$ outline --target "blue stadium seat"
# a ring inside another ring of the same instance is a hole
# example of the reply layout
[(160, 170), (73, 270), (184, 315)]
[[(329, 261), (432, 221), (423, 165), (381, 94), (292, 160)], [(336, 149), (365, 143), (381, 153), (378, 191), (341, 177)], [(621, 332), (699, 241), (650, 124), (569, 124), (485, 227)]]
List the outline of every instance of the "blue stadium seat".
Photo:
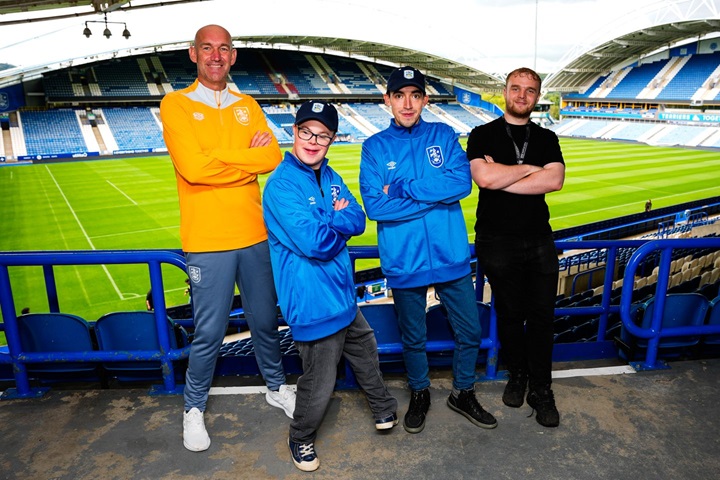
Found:
[[(159, 350), (160, 346), (154, 313), (147, 311), (129, 311), (127, 312), (115, 312), (106, 314), (97, 320), (95, 328), (99, 349), (107, 351)], [(102, 364), (106, 370), (116, 375), (121, 380), (132, 380), (159, 376), (161, 372), (161, 365), (159, 361), (124, 361), (122, 362), (106, 362)], [(167, 328), (171, 348), (178, 348), (178, 341), (176, 337), (172, 321), (168, 317)]]
[[(707, 325), (720, 325), (720, 297), (715, 297), (709, 304), (709, 312), (707, 320)], [(720, 345), (720, 334), (715, 334), (713, 335), (709, 335), (704, 338), (704, 343), (708, 345)]]
[(447, 316), (447, 311), (442, 304), (436, 304), (429, 308), (426, 314), (427, 338), (428, 341), (445, 341), (454, 342), (454, 333)]
[[(62, 313), (31, 313), (17, 317), (17, 322), (22, 351), (30, 353), (47, 352), (76, 352), (93, 351), (94, 347), (90, 325), (87, 321), (78, 316)], [(33, 373), (48, 373), (51, 377), (54, 372), (65, 374), (69, 373), (92, 374), (97, 373), (97, 364), (90, 362), (46, 362), (48, 363), (27, 364), (27, 371)]]
[[(661, 325), (663, 329), (668, 328), (686, 326), (698, 326), (703, 325), (708, 307), (708, 299), (697, 293), (666, 294), (665, 309)], [(681, 337), (665, 337), (661, 339), (659, 344), (660, 348), (668, 348), (689, 347), (699, 344), (699, 336), (683, 336)], [(649, 328), (653, 317), (655, 301), (655, 296), (642, 305), (638, 311), (639, 320), (642, 328)], [(635, 339), (635, 345), (640, 348), (646, 348), (648, 343), (647, 339)], [(625, 331), (623, 331), (623, 339), (629, 342), (633, 341)]]
[(360, 306), (361, 311), (369, 324), (374, 330), (378, 346), (378, 352), (380, 355), (402, 353), (402, 342), (395, 309), (394, 304), (386, 303), (378, 304), (365, 304)]

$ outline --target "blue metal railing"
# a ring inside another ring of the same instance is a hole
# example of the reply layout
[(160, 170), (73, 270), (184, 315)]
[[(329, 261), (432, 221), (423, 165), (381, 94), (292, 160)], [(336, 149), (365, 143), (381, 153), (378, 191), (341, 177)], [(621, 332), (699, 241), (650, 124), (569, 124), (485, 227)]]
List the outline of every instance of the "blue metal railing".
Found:
[[(720, 325), (708, 325), (662, 328), (662, 321), (669, 281), (672, 258), (672, 250), (678, 248), (697, 249), (708, 248), (720, 248), (720, 237), (711, 238), (672, 239), (653, 240), (642, 245), (631, 257), (626, 267), (621, 296), (624, 300), (620, 304), (620, 313), (623, 325), (631, 335), (648, 340), (647, 352), (644, 362), (635, 364), (636, 368), (645, 370), (652, 369), (664, 368), (664, 364), (658, 361), (658, 354), (660, 339), (665, 337), (705, 335), (720, 333)], [(631, 303), (626, 299), (632, 296), (634, 274), (642, 260), (655, 251), (660, 251), (660, 260), (655, 298), (655, 306), (650, 327), (642, 328), (633, 322), (631, 315)]]
[[(177, 250), (135, 250), (125, 251), (0, 252), (0, 303), (10, 355), (0, 355), (0, 363), (12, 363), (16, 386), (3, 396), (28, 397), (42, 395), (39, 390), (30, 388), (25, 364), (70, 361), (105, 362), (135, 360), (142, 361), (153, 360), (162, 362), (163, 388), (154, 393), (176, 393), (183, 388), (175, 384), (173, 361), (188, 358), (189, 348), (171, 349), (166, 324), (167, 320), (161, 266), (164, 263), (186, 270), (184, 256)], [(148, 264), (160, 345), (159, 351), (22, 352), (16, 318), (16, 312), (8, 270), (12, 266), (42, 266), (50, 312), (61, 312), (53, 267), (59, 265), (89, 265), (94, 264)], [(556, 247), (561, 251), (603, 249), (607, 266), (615, 266), (618, 259), (618, 251), (629, 248), (635, 249), (625, 268), (620, 305), (611, 305), (611, 295), (615, 268), (605, 268), (603, 279), (603, 295), (599, 306), (555, 308), (556, 316), (594, 315), (599, 317), (596, 341), (581, 344), (555, 344), (555, 350), (574, 349), (584, 351), (578, 358), (606, 358), (609, 353), (617, 354), (617, 350), (605, 336), (610, 315), (619, 314), (624, 328), (632, 335), (649, 340), (645, 361), (637, 367), (644, 369), (662, 368), (657, 359), (660, 338), (670, 336), (720, 334), (720, 326), (705, 326), (662, 329), (661, 322), (668, 285), (673, 249), (689, 249), (720, 248), (720, 237), (699, 239), (594, 241), (556, 241)], [(651, 327), (644, 329), (634, 323), (631, 314), (632, 293), (635, 273), (644, 260), (660, 251), (660, 259), (654, 315)], [(495, 311), (492, 307), (489, 329), (479, 348), (487, 350), (487, 361), (484, 379), (496, 379), (499, 347)], [(357, 259), (377, 259), (379, 255), (377, 247), (349, 247), (353, 268)], [(476, 299), (482, 300), (484, 282), (482, 272), (477, 270)], [(474, 246), (470, 246), (474, 257)]]
[[(153, 388), (153, 394), (176, 393), (183, 388), (176, 385), (173, 361), (187, 358), (190, 348), (172, 349), (170, 345), (162, 276), (161, 264), (165, 263), (186, 271), (185, 258), (177, 252), (160, 250), (106, 251), (86, 251), (9, 252), (0, 254), (0, 306), (3, 316), (5, 332), (10, 356), (0, 355), (0, 362), (12, 364), (16, 387), (5, 392), (2, 398), (14, 398), (35, 397), (43, 394), (46, 389), (30, 388), (26, 363), (44, 363), (73, 361), (90, 362), (112, 362), (132, 360), (143, 361), (151, 360), (160, 361), (162, 369), (163, 388)], [(61, 312), (54, 272), (54, 267), (60, 265), (97, 265), (102, 264), (148, 264), (160, 350), (154, 351), (100, 351), (78, 352), (24, 352), (21, 346), (8, 267), (15, 266), (41, 266), (43, 270), (49, 307), (51, 312)]]

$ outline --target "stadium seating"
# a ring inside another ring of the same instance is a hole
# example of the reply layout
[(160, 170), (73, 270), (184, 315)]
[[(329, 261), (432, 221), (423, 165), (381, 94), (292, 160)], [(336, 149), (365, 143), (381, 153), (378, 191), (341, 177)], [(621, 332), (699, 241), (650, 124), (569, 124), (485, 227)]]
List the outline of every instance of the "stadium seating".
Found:
[(657, 98), (664, 101), (677, 100), (684, 100), (692, 97), (695, 92), (699, 89), (717, 67), (720, 63), (720, 54), (716, 52), (712, 54), (698, 55), (692, 55), (679, 72), (670, 81), (660, 93)]
[[(709, 311), (707, 321), (707, 325), (720, 325), (720, 297), (716, 297), (711, 301), (709, 303)], [(708, 335), (703, 339), (703, 343), (707, 345), (720, 345), (720, 334), (715, 334), (713, 335)]]
[[(661, 329), (686, 326), (696, 326), (703, 325), (708, 307), (708, 299), (697, 293), (666, 294), (665, 308), (661, 325)], [(700, 336), (684, 336), (682, 337), (662, 337), (659, 344), (661, 349), (689, 347), (699, 344)], [(650, 328), (653, 316), (655, 301), (654, 297), (642, 305), (638, 312), (640, 316), (639, 325), (645, 329)], [(629, 345), (642, 349), (647, 347), (647, 339), (633, 339), (623, 330), (622, 340)]]
[(151, 151), (166, 150), (160, 126), (156, 118), (148, 108), (140, 107), (133, 108), (102, 108), (102, 113), (105, 118), (120, 151)]
[[(17, 317), (17, 323), (21, 347), (24, 352), (48, 352), (52, 353), (93, 351), (94, 347), (90, 324), (81, 317), (65, 313), (31, 313)], [(98, 376), (97, 365), (91, 362), (64, 362), (54, 361), (50, 362), (27, 364), (27, 370), (43, 379), (72, 378), (73, 374), (82, 377), (90, 376), (94, 378)]]
[[(129, 311), (127, 312), (114, 312), (106, 314), (99, 318), (95, 324), (95, 331), (99, 349), (109, 351), (150, 351), (161, 350), (155, 316), (154, 312), (144, 311)], [(104, 362), (102, 367), (119, 379), (129, 381), (151, 377), (161, 377), (161, 363), (157, 361), (130, 361), (119, 362)], [(168, 318), (167, 327), (167, 332), (170, 342), (170, 347), (174, 349), (187, 344), (187, 334), (182, 330), (178, 329), (178, 335), (182, 338), (179, 344), (172, 321)]]
[(635, 67), (611, 90), (608, 96), (613, 98), (624, 99), (636, 99), (642, 91), (667, 63), (667, 60), (661, 60)]
[(60, 109), (56, 110), (36, 111), (24, 111), (19, 113), (22, 128), (24, 133), (25, 145), (27, 149), (27, 155), (34, 156), (42, 155), (84, 153), (89, 150), (83, 136), (75, 111), (70, 109)]
[(365, 304), (360, 307), (361, 312), (374, 331), (378, 346), (378, 353), (382, 356), (386, 354), (398, 354), (402, 353), (402, 343), (400, 331), (397, 322), (397, 316), (394, 305), (390, 303), (378, 303), (376, 304)]

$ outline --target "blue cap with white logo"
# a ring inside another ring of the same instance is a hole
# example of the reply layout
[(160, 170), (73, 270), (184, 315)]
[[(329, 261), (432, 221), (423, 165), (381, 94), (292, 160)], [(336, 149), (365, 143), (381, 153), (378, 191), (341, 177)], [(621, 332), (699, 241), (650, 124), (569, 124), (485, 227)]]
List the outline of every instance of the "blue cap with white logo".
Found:
[(410, 66), (405, 66), (394, 70), (390, 75), (387, 84), (387, 93), (395, 92), (406, 86), (414, 86), (424, 93), (425, 93), (425, 76), (418, 70)]
[(333, 132), (337, 132), (338, 128), (338, 116), (337, 111), (333, 105), (319, 101), (307, 101), (297, 110), (295, 118), (295, 125), (299, 125), (309, 120), (316, 120), (320, 122)]

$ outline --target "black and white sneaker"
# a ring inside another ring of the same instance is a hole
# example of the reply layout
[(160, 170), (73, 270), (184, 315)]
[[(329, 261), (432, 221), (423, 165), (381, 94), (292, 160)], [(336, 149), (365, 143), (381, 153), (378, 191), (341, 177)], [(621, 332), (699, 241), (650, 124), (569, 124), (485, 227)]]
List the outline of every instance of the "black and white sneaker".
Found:
[(295, 442), (288, 438), (288, 444), (290, 449), (293, 462), (298, 469), (308, 472), (318, 470), (320, 463), (314, 448), (314, 443), (311, 442), (307, 443), (303, 443)]
[(393, 412), (389, 415), (381, 419), (375, 419), (375, 426), (377, 430), (388, 430), (392, 428), (399, 423), (396, 413)]

